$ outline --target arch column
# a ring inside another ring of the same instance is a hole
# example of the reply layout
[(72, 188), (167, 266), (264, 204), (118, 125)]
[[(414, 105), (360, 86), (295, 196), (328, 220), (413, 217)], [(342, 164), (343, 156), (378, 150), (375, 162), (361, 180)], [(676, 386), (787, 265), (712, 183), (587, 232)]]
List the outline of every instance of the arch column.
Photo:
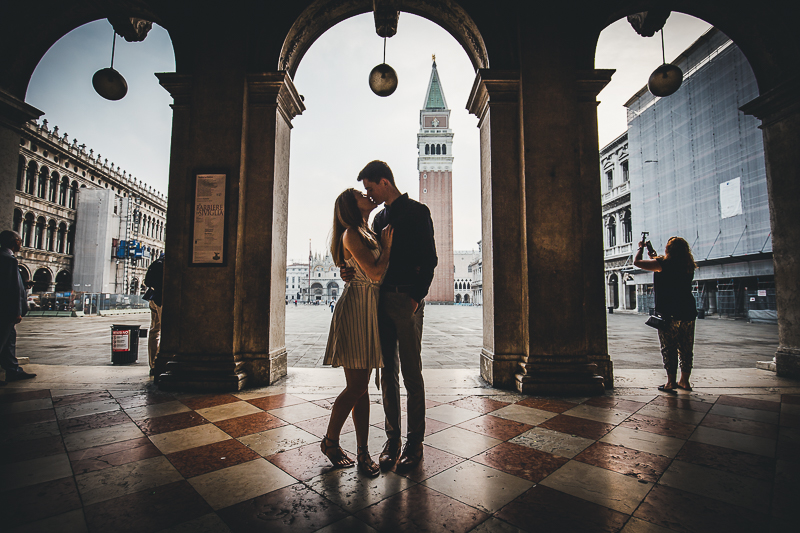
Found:
[(3, 230), (12, 228), (17, 175), (19, 168), (19, 143), (21, 127), (28, 121), (37, 119), (44, 113), (0, 89), (0, 226)]
[(796, 77), (785, 82), (743, 106), (741, 110), (760, 119), (763, 133), (773, 250), (773, 259), (778, 317), (779, 344), (775, 358), (778, 375), (799, 378), (800, 374), (800, 226), (797, 222), (797, 214), (800, 210), (800, 152), (797, 148), (800, 144), (800, 97), (797, 91), (800, 82), (800, 78)]
[[(174, 96), (168, 215), (161, 350), (158, 359), (159, 387), (166, 390), (233, 390), (270, 384), (286, 374), (284, 283), (285, 274), (290, 120), (305, 109), (287, 72), (248, 74), (222, 71), (197, 75), (158, 74), (161, 84)], [(213, 171), (228, 175), (226, 202), (226, 262), (225, 266), (193, 266), (191, 262), (195, 173)]]

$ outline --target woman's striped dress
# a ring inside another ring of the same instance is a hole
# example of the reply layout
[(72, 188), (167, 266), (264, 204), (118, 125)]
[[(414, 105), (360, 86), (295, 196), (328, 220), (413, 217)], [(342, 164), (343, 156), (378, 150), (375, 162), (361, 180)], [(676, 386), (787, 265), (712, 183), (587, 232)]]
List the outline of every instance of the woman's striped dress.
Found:
[[(345, 264), (355, 269), (355, 277), (348, 282), (335, 305), (323, 364), (353, 369), (383, 368), (378, 328), (378, 303), (380, 282), (372, 281), (364, 272), (352, 256)], [(380, 255), (380, 250), (372, 250), (376, 258)]]

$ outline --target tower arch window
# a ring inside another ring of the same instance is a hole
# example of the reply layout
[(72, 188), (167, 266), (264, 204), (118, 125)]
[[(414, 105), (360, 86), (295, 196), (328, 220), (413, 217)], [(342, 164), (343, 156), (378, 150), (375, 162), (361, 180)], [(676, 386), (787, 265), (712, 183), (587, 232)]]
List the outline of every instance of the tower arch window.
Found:
[(436, 144), (436, 155), (441, 155), (441, 145)]
[(446, 149), (446, 144), (443, 144), (442, 147), (442, 155), (446, 155), (447, 154)]
[(430, 145), (426, 144), (425, 147), (425, 155), (429, 155), (430, 153)]

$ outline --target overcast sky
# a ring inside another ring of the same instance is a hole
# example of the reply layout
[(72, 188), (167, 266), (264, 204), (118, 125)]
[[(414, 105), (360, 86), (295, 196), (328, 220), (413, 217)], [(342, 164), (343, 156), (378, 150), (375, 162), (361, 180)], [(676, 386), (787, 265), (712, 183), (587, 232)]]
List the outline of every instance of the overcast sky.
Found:
[[(375, 34), (371, 12), (338, 23), (315, 42), (301, 61), (294, 81), (299, 93), (305, 97), (306, 112), (294, 119), (291, 142), (288, 259), (305, 261), (310, 243), (315, 252), (325, 251), (332, 220), (333, 199), (345, 188), (359, 186), (355, 179), (359, 170), (372, 159), (382, 159), (392, 167), (399, 189), (418, 199), (416, 134), (431, 67), (431, 54), (435, 54), (443, 90), (451, 113), (451, 126), (454, 132), (453, 205), (455, 250), (476, 249), (480, 234), (480, 175), (477, 119), (464, 109), (475, 75), (466, 53), (450, 34), (426, 19), (402, 12), (396, 36), (387, 40), (386, 62), (398, 72), (399, 87), (391, 97), (381, 98), (370, 92), (367, 81), (370, 70), (383, 61), (383, 40)], [(113, 30), (105, 19), (80, 27), (58, 41), (42, 59), (31, 80), (26, 101), (44, 112), (50, 126), (57, 125), (64, 132), (160, 191), (167, 192), (171, 122), (170, 95), (159, 86), (153, 72), (174, 72), (175, 62), (168, 33), (156, 25), (143, 43), (128, 43), (118, 37), (114, 65), (128, 81), (129, 93), (122, 101), (108, 102), (95, 93), (90, 82), (95, 71), (109, 66)], [(645, 85), (650, 72), (661, 63), (660, 37), (640, 38), (623, 19), (603, 31), (597, 46), (596, 67), (617, 69), (611, 83), (600, 93), (598, 113), (600, 146), (604, 146), (626, 130), (624, 102)], [(705, 22), (673, 12), (664, 30), (667, 61), (676, 57), (710, 27)]]

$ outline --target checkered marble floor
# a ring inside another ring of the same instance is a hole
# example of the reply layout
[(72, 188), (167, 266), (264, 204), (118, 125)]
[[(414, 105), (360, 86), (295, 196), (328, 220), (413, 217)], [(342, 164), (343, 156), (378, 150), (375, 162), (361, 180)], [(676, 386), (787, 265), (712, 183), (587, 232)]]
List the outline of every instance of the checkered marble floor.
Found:
[[(331, 392), (311, 393), (276, 387), (234, 394), (170, 394), (157, 391), (151, 385), (137, 390), (39, 390), (30, 382), (27, 388), (0, 389), (0, 504), (3, 531), (112, 532), (344, 531), (543, 532), (796, 531), (800, 490), (800, 395), (766, 390), (746, 395), (701, 393), (659, 394), (651, 389), (638, 395), (614, 394), (593, 398), (537, 398), (488, 389), (480, 395), (429, 395), (424, 462), (411, 472), (387, 472), (371, 480), (354, 469), (332, 469), (319, 449), (333, 399)], [(371, 415), (370, 448), (376, 458), (383, 444), (382, 411), (376, 394)], [(350, 420), (343, 430), (342, 446), (354, 455), (355, 437)]]

